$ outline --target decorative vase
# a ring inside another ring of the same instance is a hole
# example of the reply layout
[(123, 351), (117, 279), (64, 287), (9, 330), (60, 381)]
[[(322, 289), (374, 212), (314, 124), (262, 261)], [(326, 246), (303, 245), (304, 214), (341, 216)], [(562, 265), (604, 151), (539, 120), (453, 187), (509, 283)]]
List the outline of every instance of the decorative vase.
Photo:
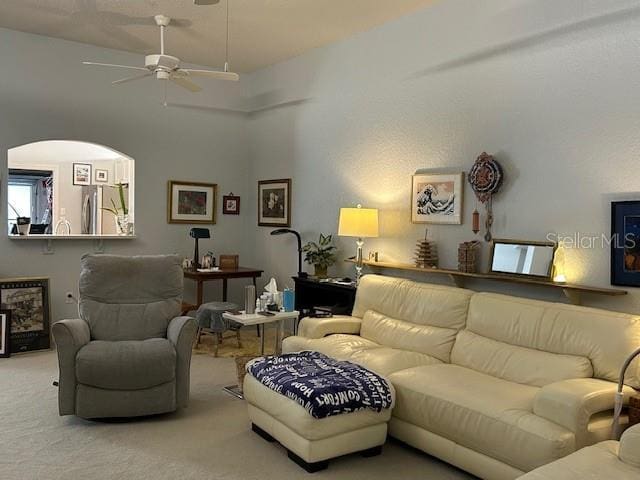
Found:
[(315, 275), (316, 277), (321, 278), (325, 278), (327, 277), (327, 273), (328, 267), (326, 266), (314, 265)]
[(116, 217), (116, 224), (118, 232), (118, 235), (125, 236), (130, 234), (130, 227), (129, 218), (128, 214), (119, 213)]

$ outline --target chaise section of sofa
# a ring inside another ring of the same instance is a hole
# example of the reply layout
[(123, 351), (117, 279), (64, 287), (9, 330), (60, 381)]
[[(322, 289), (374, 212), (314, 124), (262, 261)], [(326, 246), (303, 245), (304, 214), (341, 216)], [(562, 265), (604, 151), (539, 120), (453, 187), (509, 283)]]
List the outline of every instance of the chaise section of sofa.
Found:
[[(396, 404), (390, 424), (390, 435), (483, 478), (510, 479), (567, 455), (584, 446), (604, 440), (610, 430), (617, 374), (626, 356), (640, 344), (640, 318), (631, 315), (454, 288), (368, 274), (361, 280), (352, 316), (327, 319), (303, 319), (299, 336), (285, 339), (284, 351), (315, 350), (337, 358), (353, 361), (389, 377), (396, 391)], [(627, 372), (626, 385), (640, 386), (638, 366), (634, 365)], [(625, 386), (627, 395), (633, 390)]]

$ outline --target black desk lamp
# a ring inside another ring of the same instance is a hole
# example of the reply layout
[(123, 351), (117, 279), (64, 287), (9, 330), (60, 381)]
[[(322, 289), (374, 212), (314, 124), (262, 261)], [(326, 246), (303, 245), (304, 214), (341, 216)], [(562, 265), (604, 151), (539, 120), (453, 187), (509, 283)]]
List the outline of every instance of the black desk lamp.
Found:
[(199, 258), (199, 245), (198, 243), (199, 239), (206, 239), (210, 238), (210, 232), (208, 228), (192, 228), (189, 233), (191, 237), (195, 239), (195, 244), (193, 264), (196, 269), (200, 267)]
[(302, 243), (300, 234), (296, 231), (288, 228), (280, 228), (282, 229), (277, 229), (270, 232), (271, 235), (281, 235), (289, 233), (295, 235), (297, 239), (298, 253), (298, 278), (307, 278), (308, 274), (302, 271)]

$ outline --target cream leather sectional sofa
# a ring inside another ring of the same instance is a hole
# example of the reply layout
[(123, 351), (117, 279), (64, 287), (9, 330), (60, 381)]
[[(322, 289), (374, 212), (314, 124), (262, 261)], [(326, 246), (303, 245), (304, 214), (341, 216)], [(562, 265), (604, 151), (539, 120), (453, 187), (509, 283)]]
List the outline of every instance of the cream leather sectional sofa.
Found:
[[(315, 350), (337, 358), (359, 363), (389, 378), (396, 390), (396, 401), (389, 427), (390, 435), (482, 478), (493, 479), (512, 479), (582, 448), (608, 438), (617, 378), (624, 359), (640, 344), (640, 317), (594, 309), (466, 290), (368, 274), (361, 281), (352, 315), (323, 319), (306, 318), (301, 322), (299, 335), (284, 340), (284, 352)], [(640, 387), (640, 370), (636, 364), (627, 370), (626, 385)]]

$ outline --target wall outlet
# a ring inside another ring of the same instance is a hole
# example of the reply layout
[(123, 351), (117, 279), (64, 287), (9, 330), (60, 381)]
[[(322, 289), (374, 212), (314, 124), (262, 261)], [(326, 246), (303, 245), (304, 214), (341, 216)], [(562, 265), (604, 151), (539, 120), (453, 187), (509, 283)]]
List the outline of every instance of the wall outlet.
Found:
[(65, 303), (68, 304), (72, 304), (76, 303), (75, 300), (73, 292), (69, 292), (71, 291), (65, 293)]

